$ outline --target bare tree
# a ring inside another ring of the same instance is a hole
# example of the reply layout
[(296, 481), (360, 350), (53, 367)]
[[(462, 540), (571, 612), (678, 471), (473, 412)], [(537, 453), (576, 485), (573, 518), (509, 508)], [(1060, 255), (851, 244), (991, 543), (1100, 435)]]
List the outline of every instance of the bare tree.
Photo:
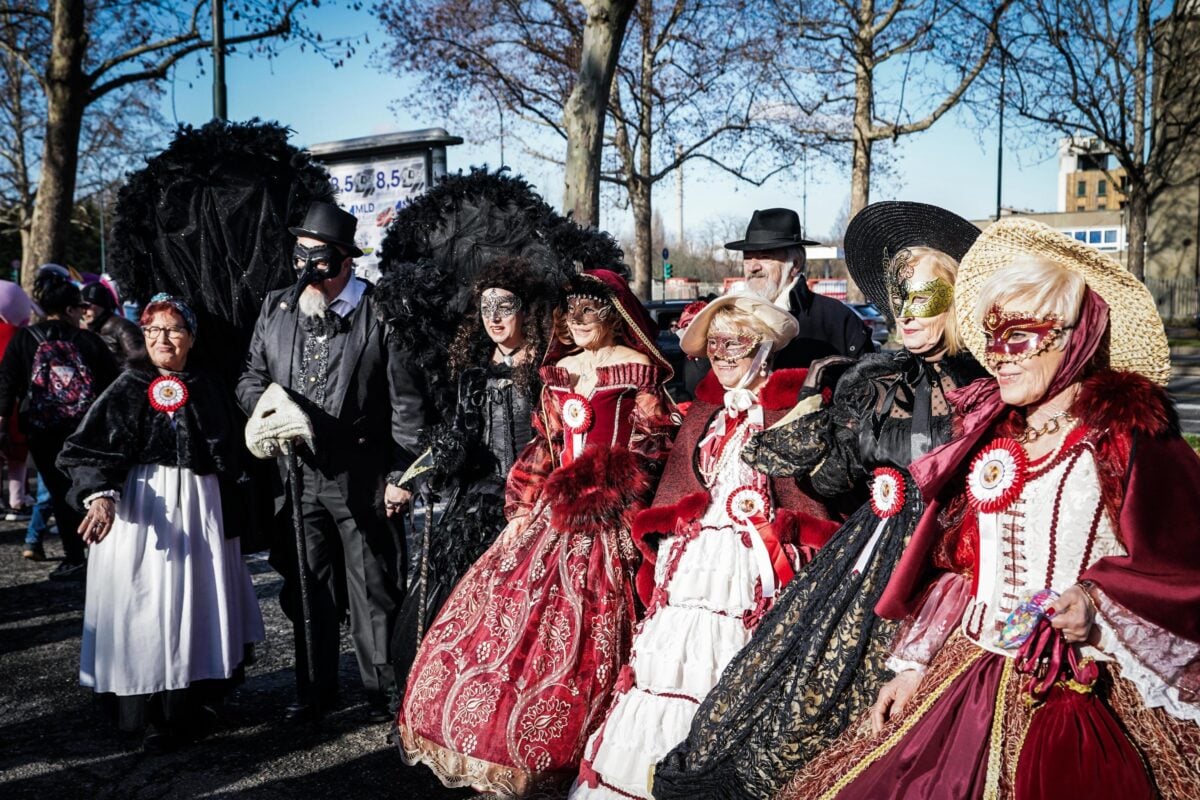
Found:
[[(27, 39), (39, 38), (47, 44), (40, 51), (11, 46), (0, 36), (0, 47), (27, 71), (43, 94), (45, 119), (37, 189), (30, 226), (29, 245), (22, 256), (27, 281), (33, 264), (62, 259), (77, 183), (81, 139), (86, 114), (106, 97), (131, 87), (151, 85), (167, 76), (171, 68), (189, 55), (212, 47), (210, 0), (140, 0), (134, 4), (121, 0), (6, 0), (0, 4), (0, 27), (18, 26), (28, 31)], [(299, 13), (306, 6), (316, 6), (319, 0), (226, 0), (226, 14), (232, 25), (224, 43), (230, 49), (253, 43), (259, 53), (268, 54), (270, 40), (300, 38), (333, 59), (354, 47), (342, 41), (326, 42), (300, 25)]]
[(954, 0), (892, 0), (884, 4), (871, 0), (817, 0), (801, 3), (778, 0), (777, 14), (795, 33), (798, 46), (777, 63), (780, 82), (787, 86), (794, 106), (795, 128), (800, 135), (851, 147), (851, 217), (869, 203), (874, 145), (926, 130), (960, 102), (991, 60), (996, 45), (995, 28), (1013, 0), (982, 0), (973, 3)]
[(1148, 213), (1155, 200), (1170, 188), (1197, 181), (1200, 171), (1196, 140), (1200, 132), (1200, 18), (1195, 3), (1166, 0), (1021, 0), (1015, 23), (1005, 27), (1006, 100), (1023, 118), (1067, 137), (1094, 137), (1108, 150), (1125, 175), (1128, 269), (1139, 278), (1144, 278)]
[[(633, 210), (636, 236), (633, 256), (634, 290), (647, 297), (650, 286), (652, 187), (690, 160), (701, 160), (757, 185), (793, 164), (800, 141), (784, 133), (785, 121), (777, 112), (783, 101), (768, 94), (775, 88), (766, 75), (778, 46), (779, 28), (748, 24), (766, 12), (768, 0), (641, 0), (633, 11), (608, 98), (607, 146), (599, 180), (623, 187), (625, 203)], [(430, 3), (401, 0), (380, 12), (392, 39), (388, 54), (392, 68), (427, 75), (416, 95), (442, 113), (472, 127), (496, 103), (523, 122), (526, 133), (549, 131), (565, 140), (569, 137), (563, 111), (579, 74), (587, 16), (575, 0), (440, 0)], [(568, 164), (568, 209), (584, 222), (598, 221), (598, 209), (578, 205), (579, 194), (593, 195)], [(524, 143), (532, 154), (561, 164), (562, 159), (529, 137)]]
[(563, 120), (567, 141), (563, 208), (579, 223), (599, 227), (600, 179), (602, 150), (607, 106), (614, 73), (628, 22), (636, 0), (582, 0), (587, 16), (583, 33), (577, 77), (563, 109)]

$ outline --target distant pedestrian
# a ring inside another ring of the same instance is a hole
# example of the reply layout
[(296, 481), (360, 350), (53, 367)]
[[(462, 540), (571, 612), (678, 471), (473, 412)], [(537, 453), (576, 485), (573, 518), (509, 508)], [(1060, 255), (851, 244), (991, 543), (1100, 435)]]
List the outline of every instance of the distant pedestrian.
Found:
[(54, 465), (66, 437), (70, 435), (97, 396), (116, 378), (117, 366), (101, 339), (80, 328), (83, 306), (79, 288), (55, 271), (44, 269), (35, 282), (33, 297), (45, 314), (44, 320), (15, 332), (0, 364), (0, 447), (8, 440), (8, 422), (19, 409), (19, 429), (27, 438), (35, 465), (44, 479), (51, 496), (65, 554), (64, 560), (49, 576), (56, 580), (83, 580), (85, 564), (84, 544), (77, 532), (81, 517), (66, 501), (71, 480)]
[(81, 294), (85, 307), (83, 311), (83, 322), (86, 328), (100, 337), (109, 349), (119, 366), (123, 368), (133, 361), (143, 359), (146, 354), (146, 346), (141, 332), (136, 324), (122, 316), (117, 296), (109, 286), (102, 282), (84, 284)]
[[(14, 521), (29, 514), (30, 500), (27, 496), (25, 484), (29, 451), (27, 441), (19, 429), (15, 414), (6, 422), (7, 443), (2, 452), (7, 470), (8, 508), (4, 518)], [(29, 297), (19, 284), (9, 281), (0, 281), (0, 357), (2, 357), (14, 335), (29, 323), (32, 313), (32, 305)], [(28, 558), (35, 558), (36, 553), (22, 553)]]
[(43, 542), (46, 536), (52, 533), (57, 533), (57, 528), (49, 526), (48, 519), (52, 513), (49, 491), (39, 473), (37, 480), (35, 500), (31, 508), (22, 554), (24, 558), (34, 561), (45, 561), (45, 554)]
[(64, 447), (56, 464), (71, 476), (70, 505), (88, 510), (78, 532), (91, 545), (80, 669), (80, 684), (116, 696), (119, 728), (144, 731), (147, 751), (168, 751), (184, 739), (204, 732), (215, 718), (211, 706), (241, 671), (247, 644), (264, 639), (263, 622), (250, 577), (241, 557), (239, 529), (225, 524), (225, 514), (238, 511), (222, 504), (220, 477), (236, 477), (240, 438), (232, 398), (212, 379), (187, 368), (188, 354), (196, 339), (196, 317), (183, 301), (157, 294), (142, 315), (150, 361), (133, 364), (98, 399)]

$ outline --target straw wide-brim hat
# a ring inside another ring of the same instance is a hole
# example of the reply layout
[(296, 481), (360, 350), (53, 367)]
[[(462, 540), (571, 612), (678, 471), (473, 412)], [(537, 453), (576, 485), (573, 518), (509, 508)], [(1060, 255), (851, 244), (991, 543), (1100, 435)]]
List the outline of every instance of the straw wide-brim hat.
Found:
[(975, 319), (975, 307), (984, 285), (994, 274), (1023, 258), (1039, 257), (1081, 274), (1090, 288), (1103, 298), (1109, 307), (1109, 367), (1115, 370), (1135, 372), (1161, 385), (1166, 385), (1170, 375), (1169, 344), (1154, 300), (1146, 286), (1119, 263), (1089, 246), (1036, 221), (1025, 218), (1007, 218), (994, 223), (983, 232), (961, 261), (955, 289), (955, 302), (960, 328), (969, 350), (984, 365), (985, 337), (981, 324)]
[(959, 262), (978, 237), (981, 231), (976, 225), (951, 212), (936, 206), (916, 202), (886, 201), (872, 204), (861, 210), (850, 222), (844, 235), (844, 250), (847, 269), (855, 283), (875, 306), (892, 321), (895, 314), (885, 272), (887, 263), (898, 251), (917, 246), (929, 247), (945, 253)]
[(687, 327), (681, 340), (681, 349), (691, 357), (700, 357), (706, 355), (708, 330), (714, 316), (721, 308), (732, 307), (748, 313), (761, 321), (769, 332), (772, 343), (772, 353), (777, 353), (798, 335), (799, 327), (797, 320), (790, 312), (752, 292), (736, 292), (715, 299), (696, 315)]

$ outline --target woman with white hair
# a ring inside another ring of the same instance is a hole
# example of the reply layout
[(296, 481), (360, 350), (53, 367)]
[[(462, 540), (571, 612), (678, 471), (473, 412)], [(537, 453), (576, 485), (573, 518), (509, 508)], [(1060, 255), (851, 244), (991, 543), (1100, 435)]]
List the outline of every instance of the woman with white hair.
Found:
[(781, 797), (897, 798), (1056, 797), (1121, 798), (1200, 797), (1200, 514), (1195, 503), (1200, 461), (1180, 436), (1174, 409), (1163, 388), (1170, 371), (1168, 346), (1153, 300), (1142, 284), (1113, 260), (1037, 222), (1011, 218), (991, 225), (964, 258), (956, 289), (959, 317), (969, 347), (996, 378), (978, 382), (952, 398), (964, 419), (962, 436), (913, 465), (912, 472), (929, 504), (876, 609), (882, 616), (904, 620), (888, 664), (897, 676), (882, 688), (868, 717), (795, 776)]
[(633, 533), (643, 556), (636, 587), (648, 611), (634, 634), (631, 656), (618, 677), (616, 694), (599, 729), (590, 738), (572, 799), (647, 797), (651, 766), (686, 735), (697, 708), (731, 658), (744, 646), (781, 588), (837, 528), (821, 502), (806, 494), (790, 477), (775, 480), (741, 460), (742, 450), (753, 435), (780, 419), (791, 408), (803, 382), (805, 370), (771, 371), (771, 360), (798, 332), (792, 314), (754, 294), (742, 293), (715, 299), (689, 323), (680, 343), (689, 356), (707, 355), (713, 370), (701, 381), (668, 461), (653, 506), (636, 517)]

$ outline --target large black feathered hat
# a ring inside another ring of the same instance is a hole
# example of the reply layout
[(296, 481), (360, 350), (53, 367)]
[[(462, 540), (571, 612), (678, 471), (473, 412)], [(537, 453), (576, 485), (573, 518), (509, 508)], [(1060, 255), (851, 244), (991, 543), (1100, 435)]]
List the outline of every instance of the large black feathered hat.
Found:
[(848, 225), (844, 238), (845, 261), (851, 277), (870, 301), (891, 320), (895, 313), (889, 287), (897, 284), (887, 273), (889, 261), (900, 251), (911, 247), (922, 246), (940, 250), (959, 262), (980, 234), (980, 229), (970, 222), (949, 211), (936, 206), (916, 202), (886, 201), (869, 205), (857, 214)]
[(288, 143), (289, 130), (278, 124), (252, 120), (246, 123), (210, 122), (201, 127), (181, 126), (167, 149), (149, 160), (144, 168), (132, 174), (118, 196), (109, 270), (125, 296), (142, 304), (159, 291), (187, 299), (207, 334), (197, 345), (197, 356), (210, 362), (225, 379), (235, 381), (266, 293), (295, 283), (291, 259), (294, 240), (287, 227), (297, 225), (314, 200), (329, 201), (333, 194), (327, 172), (305, 153)]
[(629, 272), (616, 241), (606, 233), (582, 227), (555, 211), (526, 180), (503, 169), (494, 172), (483, 167), (444, 177), (422, 195), (396, 213), (381, 244), (379, 266), (382, 273), (374, 297), (408, 354), (410, 370), (422, 373), (436, 417), (450, 414), (454, 388), (450, 382), (448, 350), (458, 326), (469, 310), (475, 278), (504, 259), (518, 258), (556, 287), (566, 283), (569, 276), (585, 268), (604, 268), (628, 277)]

